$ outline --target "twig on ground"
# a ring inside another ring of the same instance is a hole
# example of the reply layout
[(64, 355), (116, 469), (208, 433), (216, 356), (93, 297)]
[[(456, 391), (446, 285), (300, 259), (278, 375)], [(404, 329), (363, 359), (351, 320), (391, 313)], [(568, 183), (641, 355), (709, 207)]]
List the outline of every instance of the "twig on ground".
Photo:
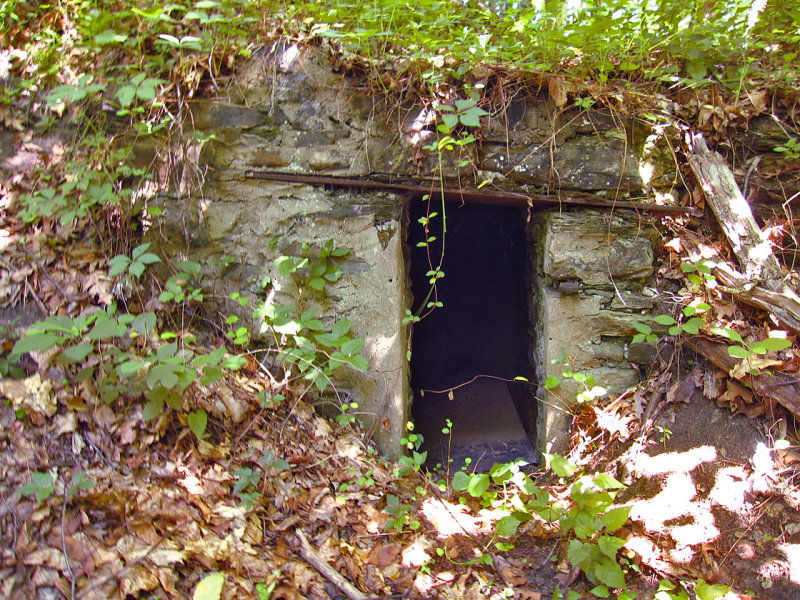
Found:
[(44, 264), (32, 254), (28, 250), (22, 246), (17, 247), (32, 260), (34, 261), (41, 270), (42, 274), (52, 283), (62, 296), (66, 302), (70, 300), (67, 294), (57, 281), (50, 276)]
[(297, 529), (295, 533), (301, 545), (300, 552), (301, 557), (333, 584), (351, 600), (366, 600), (369, 598), (357, 589), (345, 578), (333, 569), (328, 563), (323, 560), (311, 546), (301, 529)]

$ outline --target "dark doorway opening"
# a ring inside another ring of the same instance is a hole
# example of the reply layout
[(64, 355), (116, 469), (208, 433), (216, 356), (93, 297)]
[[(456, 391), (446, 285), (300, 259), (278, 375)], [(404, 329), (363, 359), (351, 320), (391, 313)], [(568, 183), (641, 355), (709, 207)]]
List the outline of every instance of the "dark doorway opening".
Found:
[[(424, 435), (429, 465), (447, 464), (448, 458), (459, 469), (467, 457), (473, 459), (470, 467), (486, 471), (495, 462), (507, 462), (521, 457), (532, 464), (536, 459), (531, 443), (536, 415), (532, 385), (510, 381), (519, 376), (530, 379), (528, 282), (530, 258), (527, 249), (524, 215), (520, 209), (500, 206), (447, 203), (445, 251), (442, 269), (445, 275), (437, 284), (438, 299), (444, 304), (414, 326), (412, 343), (411, 382), (414, 393), (412, 412), (418, 432)], [(439, 263), (442, 247), (441, 202), (428, 208), (428, 201), (413, 199), (410, 208), (411, 283), (416, 309), (424, 302), (430, 289), (428, 272)], [(424, 230), (418, 220), (427, 216), (431, 210), (440, 214), (431, 220), (431, 235), (438, 237), (428, 248), (417, 245), (425, 240)], [(452, 421), (452, 435), (441, 434), (447, 418)]]

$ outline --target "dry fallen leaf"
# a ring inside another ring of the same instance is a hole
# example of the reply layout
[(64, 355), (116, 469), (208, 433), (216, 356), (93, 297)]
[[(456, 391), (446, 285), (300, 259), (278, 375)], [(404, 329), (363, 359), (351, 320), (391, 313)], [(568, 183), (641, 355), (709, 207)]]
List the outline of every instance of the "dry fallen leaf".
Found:
[(15, 411), (22, 409), (40, 414), (51, 418), (57, 411), (57, 402), (52, 390), (52, 386), (49, 380), (43, 380), (38, 373), (30, 377), (18, 380), (10, 379), (0, 380), (0, 393), (10, 400)]

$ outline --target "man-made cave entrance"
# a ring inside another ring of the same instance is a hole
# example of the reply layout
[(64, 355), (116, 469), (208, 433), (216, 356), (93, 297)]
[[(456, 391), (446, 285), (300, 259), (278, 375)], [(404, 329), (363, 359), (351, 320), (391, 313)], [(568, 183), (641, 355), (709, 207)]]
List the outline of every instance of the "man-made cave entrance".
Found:
[[(446, 464), (449, 456), (455, 468), (460, 468), (467, 457), (473, 459), (470, 468), (486, 471), (495, 462), (506, 462), (519, 458), (536, 463), (536, 456), (531, 443), (536, 419), (535, 387), (524, 383), (509, 381), (519, 376), (531, 379), (528, 294), (531, 267), (526, 240), (524, 215), (521, 209), (490, 205), (447, 203), (446, 232), (443, 270), (445, 275), (437, 285), (438, 299), (444, 304), (413, 326), (411, 380), (414, 396), (412, 410), (417, 432), (424, 435), (429, 465)], [(424, 240), (424, 229), (418, 220), (428, 214), (427, 201), (413, 199), (410, 208), (409, 244), (411, 255), (410, 273), (415, 310), (425, 302), (430, 288), (428, 272), (438, 265), (442, 248), (441, 203), (432, 203), (431, 210), (440, 214), (431, 220), (431, 234), (438, 238), (427, 247), (417, 245)], [(452, 420), (452, 436), (441, 433), (447, 419)]]

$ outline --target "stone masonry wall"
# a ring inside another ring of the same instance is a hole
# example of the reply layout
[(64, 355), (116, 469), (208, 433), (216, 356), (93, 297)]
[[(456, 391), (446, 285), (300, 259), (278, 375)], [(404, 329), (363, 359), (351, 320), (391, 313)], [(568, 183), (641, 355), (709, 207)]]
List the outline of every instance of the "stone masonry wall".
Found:
[[(205, 264), (205, 285), (220, 298), (239, 291), (252, 300), (300, 304), (301, 308), (320, 305), (329, 325), (334, 316), (350, 318), (354, 335), (366, 338), (367, 373), (349, 372), (334, 381), (341, 396), (355, 401), (385, 454), (397, 457), (409, 412), (408, 366), (405, 357), (408, 333), (401, 320), (409, 306), (404, 255), (405, 214), (402, 197), (392, 194), (253, 180), (243, 176), (248, 169), (355, 176), (381, 174), (429, 176), (437, 161), (419, 149), (435, 135), (428, 109), (413, 106), (399, 107), (389, 113), (356, 91), (352, 82), (333, 72), (324, 57), (289, 45), (276, 54), (258, 58), (228, 87), (225, 99), (195, 102), (185, 125), (187, 136), (212, 138), (190, 146), (185, 163), (173, 174), (176, 183), (158, 197), (164, 216), (163, 226), (149, 233), (164, 253), (179, 259), (187, 257)], [(652, 306), (642, 287), (652, 272), (652, 237), (637, 215), (596, 211), (560, 212), (530, 213), (537, 265), (532, 305), (533, 354), (541, 381), (562, 369), (549, 363), (561, 349), (570, 356), (573, 370), (589, 372), (614, 393), (637, 381), (637, 372), (626, 359), (633, 322)], [(573, 109), (557, 110), (547, 98), (512, 101), (505, 111), (486, 120), (480, 147), (472, 144), (470, 152), (485, 177), (501, 190), (580, 190), (602, 195), (669, 193), (674, 178), (669, 161), (652, 161), (658, 154), (633, 127), (628, 130), (607, 115)], [(281, 255), (299, 255), (303, 242), (317, 248), (328, 239), (353, 250), (344, 265), (345, 277), (320, 298), (278, 276), (272, 260)], [(541, 451), (563, 447), (567, 417), (549, 405), (567, 406), (575, 391), (563, 383), (555, 399), (541, 387), (538, 396), (545, 400), (538, 422)], [(455, 156), (446, 155), (443, 174), (454, 175), (461, 169)], [(265, 275), (273, 278), (272, 296), (258, 285)], [(139, 146), (138, 161), (148, 160), (147, 147)]]
[[(633, 218), (605, 212), (583, 211), (578, 213), (547, 213), (536, 224), (538, 282), (532, 322), (537, 324), (537, 341), (532, 362), (537, 365), (540, 384), (550, 377), (562, 378), (560, 385), (551, 391), (539, 386), (538, 395), (541, 400), (537, 424), (537, 445), (540, 452), (564, 452), (566, 441), (565, 435), (570, 423), (570, 408), (583, 387), (573, 380), (561, 376), (565, 369), (595, 377), (596, 384), (617, 395), (639, 382), (639, 372), (629, 360), (643, 360), (630, 354), (630, 339), (636, 332), (633, 323), (650, 321), (647, 316), (654, 304), (653, 293), (643, 287), (653, 272), (653, 228), (639, 226)], [(568, 364), (562, 364), (560, 353), (566, 355)]]

